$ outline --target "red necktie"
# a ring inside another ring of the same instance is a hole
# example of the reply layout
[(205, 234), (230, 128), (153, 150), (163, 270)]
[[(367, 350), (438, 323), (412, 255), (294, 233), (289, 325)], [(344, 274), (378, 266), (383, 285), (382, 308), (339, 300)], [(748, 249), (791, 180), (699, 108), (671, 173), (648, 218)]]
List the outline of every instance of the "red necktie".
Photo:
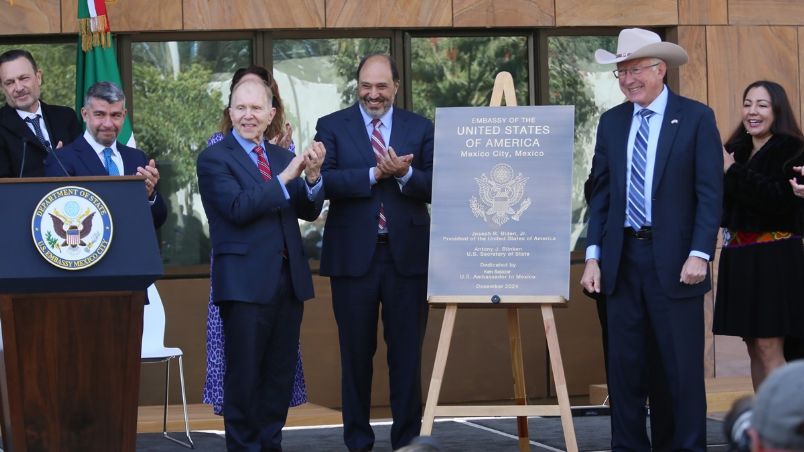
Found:
[(272, 173), (268, 162), (265, 156), (264, 149), (259, 145), (254, 147), (252, 151), (256, 153), (258, 162), (258, 168), (261, 174), (262, 178), (266, 181), (272, 180)]
[[(379, 163), (383, 157), (387, 154), (385, 142), (379, 129), (381, 122), (379, 118), (372, 119), (373, 131), (371, 137), (371, 142), (376, 161)], [(378, 226), (379, 230), (385, 230), (387, 225), (382, 203), (381, 202), (378, 218)]]
[[(265, 156), (264, 149), (258, 145), (251, 150), (257, 154), (258, 164), (258, 168), (264, 181), (268, 181), (272, 179), (272, 173), (268, 162)], [(285, 245), (282, 252), (282, 256), (284, 259), (288, 259), (288, 255), (287, 246)]]

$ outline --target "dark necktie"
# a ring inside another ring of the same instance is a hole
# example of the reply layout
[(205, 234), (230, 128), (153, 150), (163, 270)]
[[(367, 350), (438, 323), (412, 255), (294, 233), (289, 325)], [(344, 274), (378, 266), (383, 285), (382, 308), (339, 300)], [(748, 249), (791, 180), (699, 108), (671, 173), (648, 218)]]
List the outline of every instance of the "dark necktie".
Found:
[(629, 223), (634, 230), (638, 230), (647, 223), (645, 196), (645, 179), (647, 164), (647, 144), (650, 131), (649, 118), (656, 113), (647, 109), (642, 109), (637, 113), (641, 116), (640, 121), (640, 125), (635, 139), (631, 162), (631, 171), (628, 192), (628, 202), (626, 213)]
[(262, 178), (266, 181), (272, 180), (272, 173), (268, 162), (265, 156), (264, 148), (258, 145), (251, 150), (256, 153), (258, 162), (258, 168), (261, 174)]
[[(371, 142), (376, 161), (379, 163), (387, 154), (385, 142), (379, 129), (381, 122), (379, 118), (372, 119), (373, 131), (371, 137)], [(384, 208), (381, 202), (378, 217), (378, 229), (385, 232), (387, 225), (384, 213)]]
[(44, 135), (41, 128), (39, 119), (41, 116), (37, 114), (31, 117), (24, 118), (24, 121), (32, 125), (36, 136), (39, 141), (46, 150), (51, 150), (51, 146), (49, 141), (45, 139)]

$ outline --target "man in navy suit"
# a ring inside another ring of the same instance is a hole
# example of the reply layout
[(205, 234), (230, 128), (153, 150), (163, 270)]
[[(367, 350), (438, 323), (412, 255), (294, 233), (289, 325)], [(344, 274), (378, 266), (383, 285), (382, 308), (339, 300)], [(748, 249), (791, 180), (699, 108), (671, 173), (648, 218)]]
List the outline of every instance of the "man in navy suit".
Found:
[[(609, 391), (612, 401), (612, 450), (705, 450), (704, 326), (703, 296), (710, 288), (708, 262), (714, 254), (722, 201), (722, 148), (712, 109), (697, 102), (674, 94), (662, 83), (667, 69), (687, 62), (687, 53), (675, 44), (664, 42), (654, 32), (628, 28), (619, 34), (617, 55), (599, 49), (595, 54), (598, 64), (617, 63), (615, 74), (627, 101), (603, 114), (599, 122), (593, 165), (595, 184), (591, 198), (586, 267), (580, 284), (591, 293), (606, 293), (609, 342)], [(650, 398), (651, 442), (647, 437), (645, 419), (645, 396)]]
[(296, 370), (297, 350), (304, 301), (313, 297), (312, 279), (307, 260), (303, 253), (298, 219), (315, 220), (320, 213), (324, 200), (320, 171), (326, 152), (321, 143), (314, 143), (300, 155), (295, 156), (265, 140), (264, 133), (274, 116), (270, 88), (260, 81), (246, 80), (235, 86), (231, 98), (229, 112), (234, 128), (224, 139), (203, 151), (198, 157), (197, 170), (200, 195), (208, 219), (213, 250), (212, 290), (214, 301), (220, 308), (225, 339), (224, 419), (228, 451), (281, 451), (281, 430), (286, 420)]
[(97, 82), (88, 89), (81, 112), (82, 117), (87, 127), (83, 135), (69, 145), (48, 156), (45, 162), (45, 174), (50, 177), (69, 176), (128, 175), (140, 175), (146, 178), (144, 182), (155, 228), (161, 227), (167, 216), (167, 209), (163, 199), (155, 190), (159, 180), (159, 173), (153, 159), (149, 161), (143, 152), (117, 142), (118, 135), (122, 127), (126, 113), (124, 92), (112, 82)]
[(421, 347), (427, 319), (426, 282), (429, 242), (429, 217), (427, 206), (431, 199), (434, 129), (426, 118), (392, 106), (399, 86), (399, 74), (393, 61), (388, 55), (370, 55), (360, 62), (357, 72), (357, 104), (318, 120), (316, 137), (327, 147), (327, 156), (322, 170), (327, 197), (331, 202), (324, 232), (320, 272), (331, 277), (333, 308), (339, 330), (342, 371), (342, 396), (345, 445), (351, 450), (371, 450), (375, 439), (369, 421), (373, 355), (376, 349), (377, 323), (381, 305), (384, 336), (387, 345), (390, 376), (390, 397), (393, 419), (391, 442), (394, 449), (405, 446), (419, 433), (421, 421)]
[(33, 57), (27, 50), (13, 49), (0, 54), (0, 79), (7, 104), (0, 108), (0, 177), (44, 177), (44, 161), (52, 149), (56, 149), (70, 143), (81, 135), (81, 128), (75, 112), (72, 108), (46, 104), (40, 100), (41, 92), (42, 74)]

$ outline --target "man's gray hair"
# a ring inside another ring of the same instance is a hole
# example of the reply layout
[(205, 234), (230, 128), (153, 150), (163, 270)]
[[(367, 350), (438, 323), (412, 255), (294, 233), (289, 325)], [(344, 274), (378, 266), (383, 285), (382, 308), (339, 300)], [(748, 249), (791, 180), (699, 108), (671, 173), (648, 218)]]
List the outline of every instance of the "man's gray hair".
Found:
[(101, 81), (92, 85), (87, 92), (84, 99), (84, 106), (87, 106), (92, 98), (103, 100), (111, 104), (116, 103), (121, 101), (125, 102), (125, 95), (121, 88), (113, 82), (105, 81)]

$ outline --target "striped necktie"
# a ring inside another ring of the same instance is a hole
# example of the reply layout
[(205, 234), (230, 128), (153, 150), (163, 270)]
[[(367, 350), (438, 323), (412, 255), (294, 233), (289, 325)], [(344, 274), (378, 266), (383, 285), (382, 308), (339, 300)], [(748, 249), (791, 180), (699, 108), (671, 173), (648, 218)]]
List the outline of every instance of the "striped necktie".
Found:
[(256, 153), (258, 162), (258, 168), (262, 177), (264, 181), (268, 181), (272, 179), (272, 174), (269, 163), (267, 161), (263, 147), (258, 145), (251, 150)]
[(634, 230), (638, 230), (647, 223), (647, 219), (645, 197), (645, 178), (647, 163), (647, 145), (650, 132), (649, 119), (656, 113), (647, 109), (643, 109), (638, 112), (640, 116), (640, 125), (634, 143), (631, 162), (631, 170), (628, 191), (628, 200), (626, 214), (629, 223)]
[[(375, 118), (372, 120), (373, 130), (371, 137), (371, 143), (375, 158), (378, 163), (387, 155), (386, 146), (379, 128), (382, 123), (379, 118)], [(385, 217), (383, 204), (381, 202), (378, 217), (378, 230), (385, 232), (387, 227), (386, 217)]]

